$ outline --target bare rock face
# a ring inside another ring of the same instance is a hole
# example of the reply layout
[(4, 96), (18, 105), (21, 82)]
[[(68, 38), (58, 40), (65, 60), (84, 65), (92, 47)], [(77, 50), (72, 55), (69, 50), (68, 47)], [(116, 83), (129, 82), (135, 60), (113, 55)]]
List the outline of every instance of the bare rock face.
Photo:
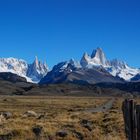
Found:
[(108, 64), (108, 62), (104, 53), (101, 48), (96, 48), (98, 49), (94, 50), (91, 56), (92, 61), (97, 64), (105, 66), (109, 65)]

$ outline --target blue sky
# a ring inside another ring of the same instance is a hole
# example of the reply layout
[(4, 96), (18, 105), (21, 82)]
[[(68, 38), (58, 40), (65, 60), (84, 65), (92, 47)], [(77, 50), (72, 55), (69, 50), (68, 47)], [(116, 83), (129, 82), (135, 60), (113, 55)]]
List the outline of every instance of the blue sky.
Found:
[(79, 60), (84, 52), (92, 53), (92, 50), (97, 47), (101, 47), (104, 51), (109, 59), (116, 58), (124, 60), (131, 66), (140, 67), (140, 23), (140, 0), (32, 0), (6, 0), (2, 1), (2, 0), (0, 2), (0, 57), (10, 57), (10, 56), (24, 59), (29, 62), (33, 61), (36, 55), (43, 61), (47, 61), (48, 65), (51, 67), (58, 62), (72, 58)]

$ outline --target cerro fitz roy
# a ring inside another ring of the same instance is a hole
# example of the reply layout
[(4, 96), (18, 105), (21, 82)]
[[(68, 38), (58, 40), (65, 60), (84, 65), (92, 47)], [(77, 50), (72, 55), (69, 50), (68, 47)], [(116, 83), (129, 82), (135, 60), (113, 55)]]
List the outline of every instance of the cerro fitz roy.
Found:
[[(133, 68), (127, 65), (126, 62), (115, 59), (113, 60), (108, 60), (105, 55), (101, 48), (99, 48), (95, 49), (90, 56), (88, 53), (84, 53), (80, 61), (76, 61), (72, 59), (68, 61), (62, 62), (61, 62), (56, 65), (50, 71), (46, 63), (47, 62), (43, 63), (36, 57), (33, 63), (29, 65), (25, 60), (9, 57), (11, 58), (0, 58), (0, 72), (10, 72), (26, 78), (28, 82), (39, 83), (37, 82), (44, 83), (58, 83), (66, 81), (71, 81), (69, 82), (76, 81), (92, 83), (101, 82), (105, 82), (100, 79), (108, 79), (108, 83), (113, 81), (115, 82), (119, 81), (119, 77), (120, 78), (126, 81), (139, 81), (140, 79), (140, 69), (136, 68)], [(96, 80), (95, 77), (100, 77)]]

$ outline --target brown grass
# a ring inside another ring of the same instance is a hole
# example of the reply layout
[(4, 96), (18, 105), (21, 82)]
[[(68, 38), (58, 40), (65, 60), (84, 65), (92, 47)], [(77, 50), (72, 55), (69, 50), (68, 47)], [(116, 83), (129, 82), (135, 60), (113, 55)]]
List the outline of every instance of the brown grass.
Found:
[[(10, 97), (6, 96), (0, 98), (0, 111), (8, 111), (13, 113), (13, 117), (7, 120), (2, 124), (0, 126), (0, 135), (6, 135), (12, 132), (12, 140), (34, 140), (35, 136), (32, 131), (32, 127), (38, 125), (42, 127), (43, 129), (40, 139), (45, 140), (49, 139), (60, 140), (80, 140), (81, 136), (85, 140), (125, 140), (124, 127), (123, 119), (121, 109), (121, 104), (123, 99), (116, 99), (112, 109), (106, 112), (96, 113), (88, 113), (84, 111), (84, 110), (98, 106), (104, 104), (109, 98), (104, 98), (82, 97), (28, 97)], [(32, 110), (40, 114), (45, 114), (45, 117), (41, 119), (37, 119), (36, 117), (30, 117), (32, 118), (27, 117), (23, 118), (22, 114), (28, 110)], [(91, 130), (83, 126), (81, 123), (82, 120), (87, 120), (92, 122)], [(57, 137), (55, 133), (61, 130), (65, 131), (69, 134), (64, 138)]]

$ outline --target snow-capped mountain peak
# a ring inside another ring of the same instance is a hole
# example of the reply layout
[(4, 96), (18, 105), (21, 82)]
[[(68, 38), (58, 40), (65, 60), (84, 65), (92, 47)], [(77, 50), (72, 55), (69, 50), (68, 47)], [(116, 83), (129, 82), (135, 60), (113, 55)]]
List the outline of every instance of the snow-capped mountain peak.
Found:
[(47, 75), (48, 69), (47, 65), (43, 64), (42, 63), (38, 61), (37, 56), (33, 64), (29, 64), (24, 60), (11, 57), (9, 58), (0, 58), (0, 72), (10, 72), (26, 78), (28, 82), (39, 82), (44, 75), (45, 77), (46, 73)]
[(104, 55), (104, 53), (102, 49), (98, 47), (97, 49), (94, 49), (91, 55), (91, 58), (97, 57), (101, 57), (99, 56)]
[(14, 73), (20, 76), (21, 76), (25, 75), (27, 71), (28, 65), (29, 64), (25, 63), (27, 62), (21, 59), (17, 59), (15, 58), (12, 57), (8, 58), (0, 58), (0, 72), (9, 72)]
[(124, 69), (128, 67), (129, 67), (126, 63), (126, 62), (116, 59), (114, 59), (110, 61), (110, 65), (113, 67), (117, 68)]
[[(134, 77), (137, 75), (138, 79), (140, 74), (140, 69), (129, 67), (126, 62), (115, 59), (110, 61), (108, 60), (107, 59), (102, 49), (100, 48), (95, 49), (90, 56), (88, 53), (84, 53), (84, 54), (82, 57), (80, 62), (73, 59), (72, 59), (68, 61), (62, 62), (54, 66), (52, 72), (51, 72), (53, 76), (57, 77), (60, 73), (64, 73), (63, 77), (66, 73), (70, 74), (75, 71), (77, 72), (82, 70), (85, 71), (87, 70), (92, 71), (92, 69), (96, 69), (101, 68), (108, 72), (112, 75), (116, 77), (116, 76), (122, 78), (127, 81), (129, 81)], [(38, 60), (37, 56), (32, 64), (28, 64), (25, 60), (9, 57), (11, 58), (0, 58), (0, 72), (10, 72), (26, 78), (28, 82), (39, 82), (48, 72), (49, 71), (46, 62), (44, 63)]]
[(108, 62), (106, 58), (104, 53), (101, 48), (97, 48), (95, 51), (94, 49), (91, 56), (86, 53), (85, 52), (80, 62), (83, 67), (93, 68), (91, 67), (94, 66), (108, 66)]
[(39, 61), (37, 56), (36, 55), (34, 62), (33, 63), (28, 65), (28, 67), (27, 76), (31, 78), (33, 81), (37, 81), (38, 82), (47, 74), (48, 70), (48, 65), (47, 67), (46, 63), (41, 63), (43, 62)]
[(91, 57), (86, 53), (84, 53), (82, 58), (80, 62), (80, 63), (82, 66), (83, 67), (87, 67), (89, 64), (91, 60)]
[(80, 62), (78, 61), (73, 60), (75, 59), (71, 59), (67, 62), (70, 64), (74, 67), (77, 68), (81, 68)]
[(35, 56), (34, 64), (37, 69), (39, 66), (39, 61), (37, 56)]
[(109, 69), (108, 69), (110, 73), (114, 76), (117, 76), (124, 79), (124, 80), (129, 81), (136, 75), (139, 73), (140, 73), (140, 70), (136, 68), (133, 68), (127, 65), (126, 62), (122, 61), (115, 60), (111, 61), (110, 60), (110, 65)]
[(107, 60), (104, 53), (101, 48), (96, 48), (98, 49), (94, 50), (91, 56), (92, 61), (96, 64), (104, 66), (107, 66), (108, 64)]
[(70, 72), (74, 71), (73, 70), (73, 69), (77, 69), (82, 67), (79, 62), (80, 61), (75, 61), (74, 59), (70, 59), (69, 61), (62, 62), (55, 66), (55, 68), (59, 70), (59, 72), (64, 72), (62, 71), (68, 70)]
[(132, 68), (127, 65), (126, 62), (115, 59), (110, 61), (108, 60), (107, 59), (102, 49), (101, 48), (97, 48), (97, 49), (93, 51), (91, 57), (90, 57), (86, 52), (83, 56), (80, 62), (82, 66), (82, 67), (87, 68), (99, 67), (103, 67), (105, 69), (111, 74), (114, 76), (119, 76), (117, 77), (123, 78), (123, 79), (128, 81), (129, 80), (137, 74), (140, 73), (140, 69)]

